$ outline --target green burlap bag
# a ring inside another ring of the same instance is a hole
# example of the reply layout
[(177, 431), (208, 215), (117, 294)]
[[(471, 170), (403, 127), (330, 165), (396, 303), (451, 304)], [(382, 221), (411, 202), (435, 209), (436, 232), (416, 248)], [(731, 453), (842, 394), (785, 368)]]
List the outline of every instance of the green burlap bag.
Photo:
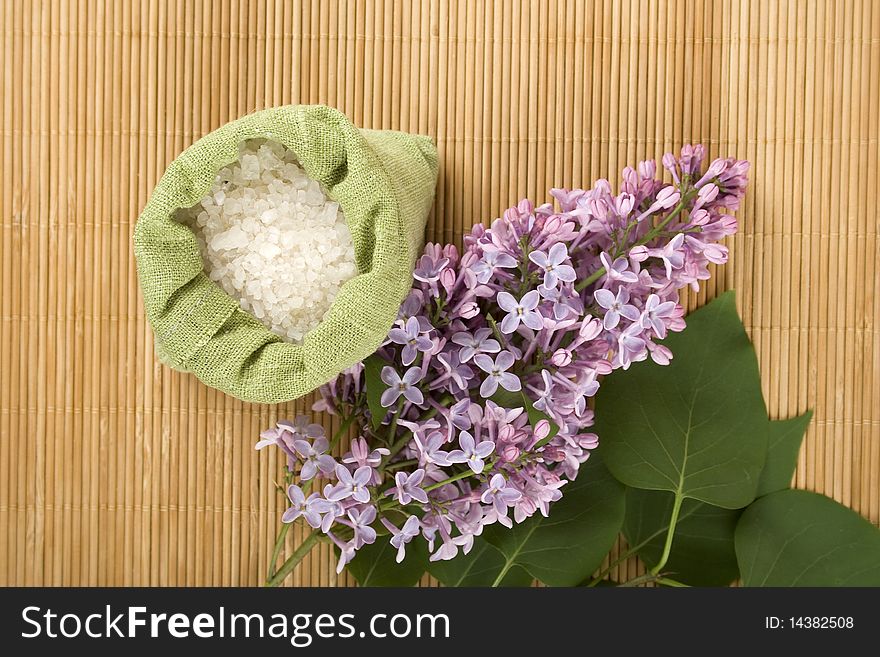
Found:
[[(147, 316), (153, 328), (158, 356), (173, 368), (194, 373), (202, 382), (243, 400), (265, 403), (288, 401), (308, 393), (372, 353), (384, 339), (412, 282), (412, 268), (422, 247), (425, 222), (433, 201), (437, 169), (437, 152), (430, 138), (391, 131), (357, 130), (341, 112), (324, 106), (284, 106), (257, 112), (227, 124), (196, 142), (169, 165), (139, 218), (134, 233), (134, 247)], [(195, 205), (210, 189), (219, 169), (238, 159), (240, 142), (254, 138), (270, 138), (293, 150), (307, 174), (322, 183), (342, 209), (352, 232), (358, 275), (344, 284), (323, 322), (296, 345), (284, 341), (247, 312), (205, 274), (196, 238), (189, 227), (175, 220), (175, 211)]]

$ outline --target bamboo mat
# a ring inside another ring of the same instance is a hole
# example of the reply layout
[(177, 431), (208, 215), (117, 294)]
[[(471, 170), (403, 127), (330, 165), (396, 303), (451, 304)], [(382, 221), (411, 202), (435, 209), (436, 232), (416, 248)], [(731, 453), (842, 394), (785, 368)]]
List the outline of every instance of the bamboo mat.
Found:
[[(134, 222), (166, 164), (199, 136), (253, 109), (287, 103), (325, 103), (341, 108), (360, 126), (428, 133), (437, 139), (442, 170), (428, 237), (457, 243), (472, 222), (490, 220), (522, 196), (544, 201), (551, 186), (588, 186), (598, 176), (617, 180), (621, 167), (692, 141), (753, 162), (752, 182), (728, 265), (689, 303), (692, 308), (726, 288), (737, 288), (739, 308), (759, 353), (765, 399), (774, 418), (816, 409), (795, 477), (798, 486), (824, 492), (880, 523), (880, 270), (878, 259), (880, 56), (880, 2), (611, 0), (522, 2), (445, 0), (305, 1), (4, 1), (0, 7), (2, 106), (0, 285), (0, 585), (251, 585), (261, 583), (284, 503), (274, 488), (281, 467), (273, 455), (252, 450), (259, 430), (310, 406), (310, 399), (277, 407), (243, 404), (157, 363), (138, 292), (131, 239)], [(300, 568), (290, 583), (323, 585), (351, 583), (334, 575), (335, 560), (325, 546)]]

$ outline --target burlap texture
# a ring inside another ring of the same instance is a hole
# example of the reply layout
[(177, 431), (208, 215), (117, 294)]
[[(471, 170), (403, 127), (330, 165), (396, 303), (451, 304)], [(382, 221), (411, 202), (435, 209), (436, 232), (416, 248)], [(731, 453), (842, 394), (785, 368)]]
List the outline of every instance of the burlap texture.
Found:
[[(387, 333), (411, 285), (413, 264), (422, 247), (424, 227), (433, 199), (437, 170), (437, 152), (430, 138), (391, 131), (357, 130), (341, 112), (324, 106), (285, 106), (260, 111), (232, 122), (198, 140), (170, 164), (139, 217), (134, 234), (134, 247), (147, 316), (153, 328), (158, 356), (172, 368), (194, 373), (201, 381), (243, 400), (265, 403), (288, 401), (306, 394), (375, 351)], [(238, 159), (240, 142), (254, 138), (271, 138), (292, 150), (309, 176), (320, 181), (342, 208), (353, 236), (358, 275), (344, 284), (324, 321), (297, 345), (285, 342), (247, 312), (206, 275), (194, 233), (173, 217), (177, 210), (195, 205), (210, 190), (218, 169)]]

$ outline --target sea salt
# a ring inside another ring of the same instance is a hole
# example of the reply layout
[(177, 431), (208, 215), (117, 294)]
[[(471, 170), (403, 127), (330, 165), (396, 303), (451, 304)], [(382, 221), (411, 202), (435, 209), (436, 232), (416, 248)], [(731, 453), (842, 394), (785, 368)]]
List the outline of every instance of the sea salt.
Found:
[(351, 234), (338, 203), (331, 201), (319, 183), (307, 176), (292, 153), (279, 143), (267, 140), (250, 140), (241, 144), (239, 161), (220, 170), (210, 191), (197, 205), (181, 212), (179, 218), (192, 228), (197, 237), (208, 275), (247, 310), (274, 332), (292, 342), (299, 342), (322, 321), (342, 285), (357, 273)]

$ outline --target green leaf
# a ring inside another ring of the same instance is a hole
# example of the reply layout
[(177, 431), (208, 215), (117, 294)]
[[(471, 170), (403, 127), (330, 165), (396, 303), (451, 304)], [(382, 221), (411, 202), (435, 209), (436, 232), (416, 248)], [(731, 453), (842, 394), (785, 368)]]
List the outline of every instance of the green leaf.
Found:
[(762, 497), (745, 510), (737, 526), (735, 545), (743, 582), (747, 586), (880, 586), (880, 531), (857, 513), (822, 495), (800, 490), (782, 490)]
[(812, 410), (803, 415), (785, 420), (769, 422), (770, 428), (767, 459), (759, 480), (757, 496), (762, 496), (772, 492), (789, 488), (794, 473), (801, 444), (806, 430), (812, 418)]
[(387, 386), (381, 379), (381, 371), (386, 364), (384, 360), (377, 355), (373, 354), (363, 361), (364, 365), (365, 381), (367, 401), (371, 416), (371, 422), (374, 430), (379, 428), (383, 420), (389, 411), (381, 405), (381, 396)]
[[(719, 508), (689, 498), (683, 502), (675, 529), (671, 555), (662, 570), (676, 580), (692, 586), (726, 586), (739, 576), (734, 545), (734, 533), (741, 511)], [(623, 531), (629, 544), (649, 568), (654, 567), (661, 559), (675, 497), (672, 492), (629, 489), (626, 493), (626, 515)]]
[[(504, 565), (505, 560), (502, 554), (479, 536), (475, 541), (472, 549), (466, 556), (462, 553), (452, 560), (432, 562), (428, 564), (428, 571), (443, 584), (450, 587), (491, 587)], [(509, 570), (499, 585), (507, 587), (528, 587), (533, 581), (533, 577), (517, 566)]]
[(378, 536), (375, 543), (364, 546), (358, 550), (355, 557), (346, 567), (362, 587), (413, 587), (420, 579), (427, 569), (428, 558), (427, 545), (420, 539), (411, 542), (407, 545), (405, 558), (399, 565), (395, 560), (397, 551), (390, 543), (390, 535)]
[(510, 529), (497, 524), (484, 528), (483, 537), (503, 554), (503, 561), (493, 581), (503, 579), (509, 570), (517, 566), (549, 586), (573, 586), (581, 582), (597, 569), (617, 538), (624, 517), (624, 488), (612, 478), (601, 462), (598, 453), (594, 452), (589, 460), (582, 465), (577, 480), (563, 487), (563, 498), (550, 506), (549, 518), (545, 518), (538, 513)]
[(761, 392), (756, 356), (735, 309), (734, 295), (729, 291), (688, 317), (688, 327), (683, 333), (670, 335), (664, 342), (676, 356), (661, 374), (661, 366), (651, 363), (636, 363), (628, 371), (618, 371), (604, 379), (596, 402), (597, 434), (602, 437), (607, 466), (620, 481), (634, 488), (672, 491), (681, 499), (692, 498), (718, 506), (732, 509), (744, 507), (754, 500), (767, 449), (767, 415)]

